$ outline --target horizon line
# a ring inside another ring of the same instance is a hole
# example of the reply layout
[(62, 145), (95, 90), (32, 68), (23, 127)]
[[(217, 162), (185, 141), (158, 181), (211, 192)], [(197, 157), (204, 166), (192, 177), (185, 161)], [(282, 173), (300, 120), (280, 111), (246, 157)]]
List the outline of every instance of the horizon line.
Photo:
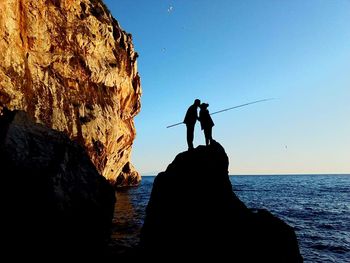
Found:
[[(264, 174), (257, 174), (251, 173), (253, 174), (229, 174), (229, 176), (284, 176), (301, 175), (316, 175), (314, 176), (321, 175), (343, 175), (350, 176), (350, 173), (282, 173)], [(156, 174), (141, 174), (141, 177), (156, 176), (158, 175)]]

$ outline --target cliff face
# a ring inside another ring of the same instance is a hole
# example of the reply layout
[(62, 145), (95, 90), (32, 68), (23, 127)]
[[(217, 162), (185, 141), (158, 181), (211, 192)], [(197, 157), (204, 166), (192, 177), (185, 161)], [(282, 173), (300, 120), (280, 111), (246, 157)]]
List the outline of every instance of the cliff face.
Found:
[[(38, 122), (46, 126), (66, 133), (72, 140), (77, 141), (85, 147), (91, 160), (101, 174), (113, 183), (117, 182), (117, 177), (121, 174), (130, 182), (138, 184), (140, 177), (130, 162), (130, 155), (135, 133), (133, 118), (140, 110), (141, 87), (136, 62), (137, 54), (134, 50), (131, 35), (124, 32), (100, 0), (0, 0), (0, 114), (4, 107), (12, 110), (16, 109), (25, 111)], [(125, 177), (125, 170), (135, 178)], [(124, 180), (118, 180), (120, 184), (125, 184)]]

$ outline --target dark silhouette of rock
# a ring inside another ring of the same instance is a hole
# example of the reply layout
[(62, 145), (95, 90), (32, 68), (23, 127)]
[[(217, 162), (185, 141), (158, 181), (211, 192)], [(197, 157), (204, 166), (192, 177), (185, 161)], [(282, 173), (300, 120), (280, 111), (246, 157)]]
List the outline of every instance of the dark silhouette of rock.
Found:
[(83, 148), (75, 142), (71, 141), (64, 133), (47, 128), (43, 125), (34, 123), (24, 112), (18, 111), (10, 112), (6, 110), (0, 120), (0, 138), (1, 210), (2, 225), (3, 229), (1, 237), (2, 251), (7, 251), (12, 261), (22, 257), (26, 259), (44, 259), (50, 262), (59, 258), (68, 258), (76, 257), (82, 259), (100, 255), (110, 235), (110, 230), (113, 214), (115, 199), (114, 189), (103, 176), (99, 174)]
[(148, 259), (184, 259), (188, 258), (205, 259), (211, 258), (226, 259), (232, 262), (303, 262), (300, 254), (296, 237), (292, 228), (266, 210), (250, 210), (240, 201), (233, 191), (228, 175), (228, 158), (222, 146), (215, 141), (209, 146), (200, 146), (192, 151), (180, 153), (164, 172), (160, 173), (155, 179), (149, 203), (147, 207), (145, 220), (141, 235), (141, 247)]

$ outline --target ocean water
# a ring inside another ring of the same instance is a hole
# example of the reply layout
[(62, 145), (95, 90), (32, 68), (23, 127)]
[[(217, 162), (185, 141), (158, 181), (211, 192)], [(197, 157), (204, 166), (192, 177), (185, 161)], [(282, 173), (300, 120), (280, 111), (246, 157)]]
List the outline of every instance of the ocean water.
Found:
[[(250, 208), (265, 208), (294, 228), (298, 239), (300, 250), (305, 262), (319, 263), (336, 262), (334, 263), (350, 262), (350, 175), (285, 175), (259, 176), (231, 176), (230, 179), (236, 195)], [(136, 246), (139, 240), (139, 235), (143, 222), (146, 208), (150, 195), (154, 177), (142, 177), (142, 182), (139, 187), (122, 190), (117, 192), (117, 199), (111, 244), (120, 248), (131, 248)]]

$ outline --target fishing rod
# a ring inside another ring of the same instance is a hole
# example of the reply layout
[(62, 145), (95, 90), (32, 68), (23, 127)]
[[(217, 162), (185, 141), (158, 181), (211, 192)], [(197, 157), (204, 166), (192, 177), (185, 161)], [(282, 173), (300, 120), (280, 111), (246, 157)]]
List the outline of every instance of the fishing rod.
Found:
[[(264, 99), (251, 102), (243, 104), (228, 108), (218, 111), (211, 113), (210, 115), (218, 114), (219, 113), (230, 110), (237, 108), (242, 107), (253, 104), (266, 101), (272, 100), (275, 98), (267, 98), (269, 99)], [(166, 127), (166, 128), (170, 128), (178, 125), (183, 124), (183, 122), (178, 122), (180, 123), (173, 124)]]
[(241, 107), (242, 107), (253, 104), (265, 101), (273, 100), (275, 98), (267, 98), (269, 99), (264, 99), (260, 100), (247, 103), (232, 107), (218, 111), (212, 113), (209, 115), (212, 115), (226, 111)]

